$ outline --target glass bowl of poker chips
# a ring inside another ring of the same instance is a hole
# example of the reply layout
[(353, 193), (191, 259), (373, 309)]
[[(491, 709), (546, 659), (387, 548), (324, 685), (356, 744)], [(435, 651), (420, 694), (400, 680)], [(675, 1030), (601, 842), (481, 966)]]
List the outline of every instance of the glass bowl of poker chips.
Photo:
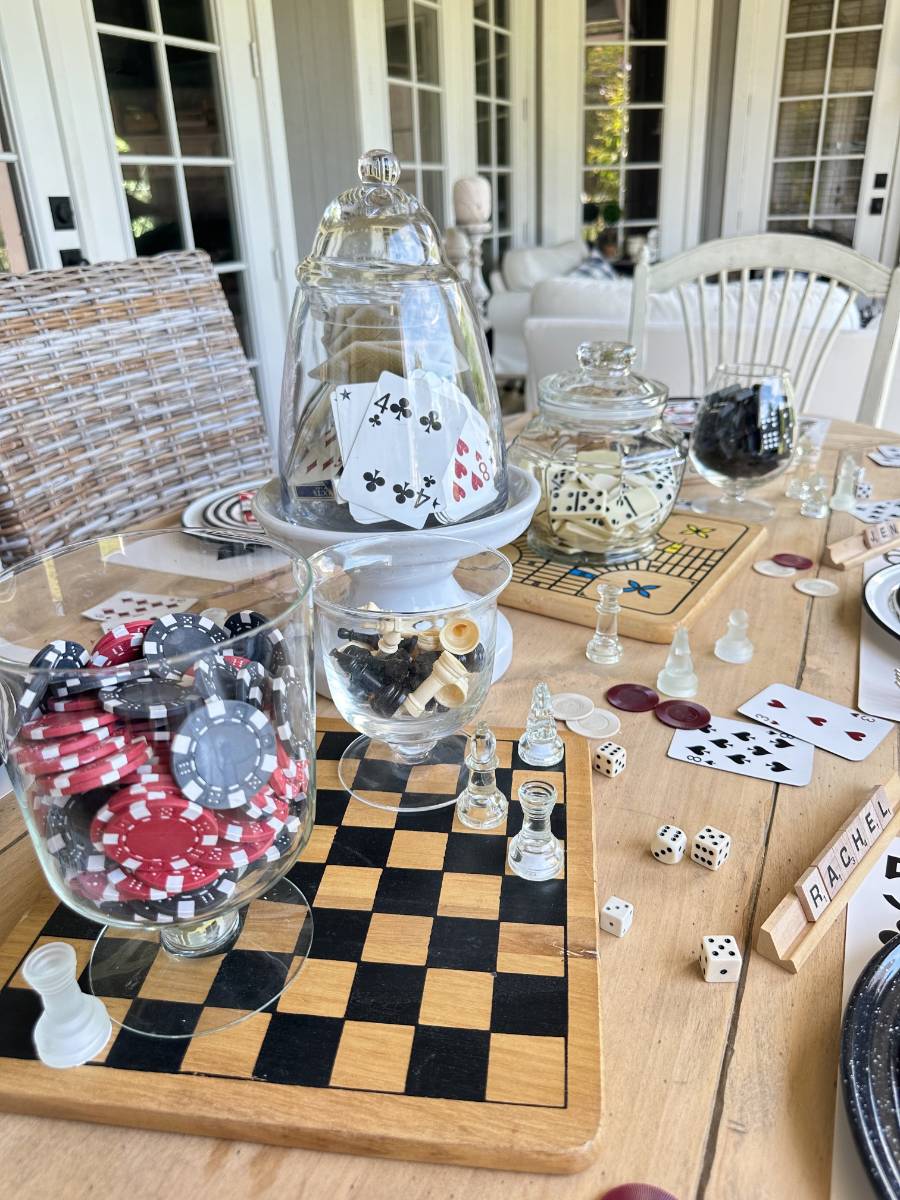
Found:
[(341, 543), (312, 557), (316, 635), (331, 695), (341, 715), (362, 735), (344, 750), (338, 772), (341, 783), (355, 798), (373, 806), (396, 811), (439, 808), (454, 803), (465, 756), (465, 738), (458, 733), (482, 708), (491, 683), (496, 641), (498, 597), (511, 578), (510, 562), (500, 553), (455, 537), (425, 533), (367, 538)]
[(141, 986), (152, 969), (155, 996), (198, 994), (207, 978), (218, 988), (215, 1012), (203, 1019), (206, 1033), (269, 1003), (298, 974), (312, 938), (312, 918), (303, 894), (284, 877), (309, 839), (314, 819), (315, 692), (313, 671), (311, 571), (308, 564), (275, 543), (229, 535), (226, 551), (194, 530), (142, 531), (86, 542), (28, 560), (0, 575), (2, 748), (21, 811), (46, 878), (58, 897), (81, 916), (104, 927), (93, 949), (88, 978), (96, 995), (132, 1001), (120, 1021), (130, 1029), (167, 1036), (191, 1036), (190, 1018), (161, 1034), (158, 1008), (142, 999)]

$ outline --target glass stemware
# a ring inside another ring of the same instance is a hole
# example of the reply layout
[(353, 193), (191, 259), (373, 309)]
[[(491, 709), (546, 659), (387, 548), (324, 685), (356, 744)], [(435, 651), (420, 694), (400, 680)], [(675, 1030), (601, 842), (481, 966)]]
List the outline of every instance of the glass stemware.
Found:
[(785, 471), (791, 462), (796, 434), (792, 384), (788, 372), (780, 366), (752, 364), (724, 365), (718, 367), (699, 406), (690, 444), (690, 460), (702, 477), (725, 492), (723, 496), (698, 498), (691, 503), (695, 512), (754, 521), (769, 520), (774, 514), (775, 508), (765, 501), (748, 499), (747, 491), (763, 484)]

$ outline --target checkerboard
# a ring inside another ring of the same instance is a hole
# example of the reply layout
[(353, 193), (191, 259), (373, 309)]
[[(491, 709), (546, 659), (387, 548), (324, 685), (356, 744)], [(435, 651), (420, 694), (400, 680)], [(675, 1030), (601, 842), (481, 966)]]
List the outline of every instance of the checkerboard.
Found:
[[(600, 1110), (600, 1050), (597, 921), (588, 744), (566, 733), (566, 760), (552, 770), (530, 768), (518, 758), (514, 731), (498, 730), (498, 786), (513, 799), (505, 826), (485, 832), (461, 826), (454, 808), (398, 813), (362, 804), (339, 788), (336, 762), (354, 734), (338, 721), (319, 720), (316, 823), (310, 841), (289, 875), (314, 907), (312, 952), (295, 981), (263, 1011), (253, 1012), (275, 972), (289, 974), (301, 934), (294, 911), (279, 912), (277, 899), (255, 922), (248, 920), (229, 959), (209, 958), (187, 985), (149, 935), (136, 969), (144, 974), (137, 1003), (171, 1031), (201, 1033), (226, 1012), (254, 1014), (228, 1029), (201, 1037), (151, 1039), (114, 1026), (114, 1036), (95, 1061), (76, 1071), (51, 1071), (35, 1061), (30, 1035), (40, 1004), (21, 978), (21, 961), (36, 944), (57, 939), (71, 942), (84, 969), (98, 928), (48, 897), (25, 917), (0, 951), (0, 1106), (11, 1110), (369, 1154), (552, 1172), (578, 1171), (594, 1157)], [(566, 847), (566, 866), (558, 879), (536, 884), (511, 875), (506, 864), (508, 840), (522, 826), (517, 787), (540, 774), (555, 783), (559, 797), (551, 822)], [(405, 794), (439, 799), (456, 795), (466, 780), (464, 767), (409, 768)], [(355, 787), (383, 795), (386, 775), (377, 757), (360, 762)], [(132, 1002), (112, 995), (105, 998), (112, 1017), (121, 1019)]]

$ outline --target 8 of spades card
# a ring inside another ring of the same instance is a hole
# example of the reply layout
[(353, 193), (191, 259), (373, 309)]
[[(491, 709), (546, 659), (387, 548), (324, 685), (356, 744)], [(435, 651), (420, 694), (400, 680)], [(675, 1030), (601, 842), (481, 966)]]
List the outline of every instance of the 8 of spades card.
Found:
[(811, 781), (814, 752), (813, 747), (775, 730), (771, 730), (746, 722), (714, 717), (708, 725), (696, 730), (677, 730), (668, 749), (668, 757), (714, 769), (795, 786), (805, 786)]
[(852, 761), (862, 761), (877, 747), (894, 727), (891, 722), (868, 715), (783, 684), (772, 684), (739, 707), (738, 711), (756, 721)]

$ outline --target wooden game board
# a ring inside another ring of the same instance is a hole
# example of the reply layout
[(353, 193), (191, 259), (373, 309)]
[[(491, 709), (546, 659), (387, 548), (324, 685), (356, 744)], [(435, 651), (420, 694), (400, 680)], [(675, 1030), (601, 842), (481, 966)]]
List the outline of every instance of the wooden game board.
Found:
[[(82, 1069), (54, 1072), (35, 1060), (30, 1037), (40, 1004), (21, 979), (21, 961), (37, 943), (59, 939), (72, 943), (84, 968), (98, 928), (47, 896), (23, 919), (0, 950), (0, 1107), (11, 1111), (381, 1156), (559, 1173), (582, 1170), (596, 1155), (601, 1096), (598, 944), (590, 770), (587, 743), (567, 733), (565, 762), (548, 772), (528, 767), (517, 757), (514, 731), (498, 730), (499, 786), (512, 797), (524, 780), (543, 774), (559, 788), (552, 826), (567, 847), (565, 877), (529, 884), (506, 871), (507, 840), (521, 826), (521, 808), (514, 801), (504, 828), (473, 832), (457, 823), (454, 807), (402, 816), (353, 801), (337, 786), (337, 758), (354, 735), (339, 721), (319, 720), (317, 819), (311, 840), (289, 875), (313, 904), (315, 929), (310, 957), (294, 983), (271, 1006), (229, 1029), (202, 1037), (161, 1040), (115, 1029), (103, 1054)], [(203, 1029), (226, 989), (234, 1005), (235, 978), (223, 989), (214, 957), (196, 990), (173, 995), (160, 985), (165, 952), (152, 948), (137, 1005), (155, 1005), (161, 1018)], [(466, 770), (450, 766), (411, 769), (404, 791), (449, 796), (461, 788)], [(244, 1010), (256, 1009), (253, 951), (247, 951)], [(379, 790), (380, 762), (363, 760), (358, 785)], [(112, 996), (106, 999), (111, 1016), (122, 1018), (130, 1002)], [(271, 952), (285, 962), (292, 950), (275, 933)]]
[(678, 624), (690, 626), (707, 603), (734, 573), (753, 556), (766, 536), (764, 527), (700, 516), (673, 514), (662, 525), (655, 548), (648, 557), (612, 567), (571, 565), (549, 560), (530, 551), (526, 534), (502, 549), (513, 567), (513, 579), (501, 597), (501, 604), (594, 628), (596, 620), (597, 583), (601, 580), (620, 583), (624, 589), (620, 601), (619, 633), (647, 642), (669, 643)]

